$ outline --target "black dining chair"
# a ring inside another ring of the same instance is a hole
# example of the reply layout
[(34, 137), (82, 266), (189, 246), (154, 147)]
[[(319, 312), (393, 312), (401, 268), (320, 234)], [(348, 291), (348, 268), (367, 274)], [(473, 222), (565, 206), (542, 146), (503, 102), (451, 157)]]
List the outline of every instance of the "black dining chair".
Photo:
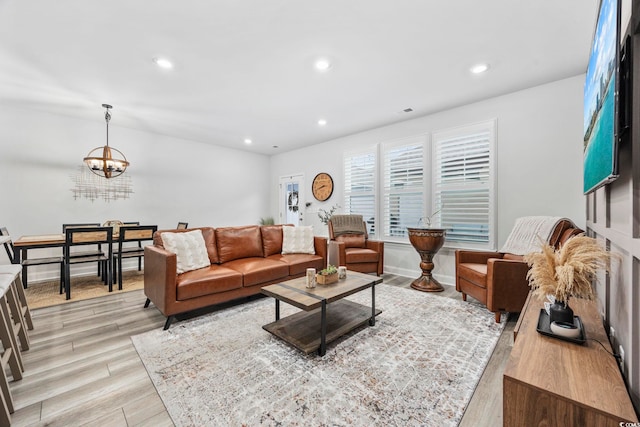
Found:
[[(40, 265), (60, 264), (60, 283), (62, 287), (64, 279), (64, 260), (62, 256), (55, 256), (51, 257), (31, 258), (21, 260), (22, 272), (22, 279), (23, 287), (26, 289), (28, 285), (28, 267)], [(16, 264), (15, 249), (12, 240), (4, 241), (4, 247), (11, 264)], [(0, 236), (10, 236), (10, 235), (6, 227), (2, 227), (0, 230)]]
[[(123, 252), (135, 252), (137, 253), (144, 252), (141, 241), (138, 241), (136, 245), (129, 246), (125, 246), (120, 250)], [(139, 226), (141, 222), (123, 222), (123, 226)], [(142, 271), (142, 261), (143, 255), (141, 256), (137, 256), (138, 260), (138, 271)], [(116, 249), (114, 245), (114, 254)], [(114, 284), (116, 278), (114, 275)], [(129, 257), (133, 258), (134, 256)], [(115, 233), (114, 236), (115, 239)], [(115, 241), (114, 244), (115, 246)]]
[[(64, 288), (67, 300), (71, 298), (71, 285), (70, 266), (82, 263), (96, 262), (100, 264), (102, 268), (104, 283), (109, 286), (109, 292), (112, 292), (112, 281), (111, 276), (112, 272), (113, 250), (112, 241), (113, 235), (113, 231), (112, 227), (81, 227), (79, 228), (66, 228), (65, 235), (64, 258)], [(78, 246), (86, 246), (89, 245), (106, 245), (107, 253), (102, 252), (93, 256), (75, 256), (71, 249)]]
[[(93, 257), (101, 255), (103, 252), (100, 244), (96, 248), (86, 248), (82, 251), (75, 251), (70, 255), (73, 257)], [(67, 228), (76, 228), (95, 227), (99, 227), (102, 225), (99, 223), (70, 223), (68, 224), (62, 224), (62, 230), (63, 234), (66, 232)], [(104, 273), (101, 269), (101, 263), (98, 263), (97, 275), (102, 277), (104, 281)]]
[[(144, 249), (141, 242), (153, 240), (153, 236), (157, 229), (157, 225), (139, 225), (135, 226), (120, 226), (117, 247), (113, 252), (115, 271), (117, 275), (118, 289), (122, 291), (122, 260), (129, 258), (138, 258), (140, 271), (140, 261), (144, 254)], [(139, 247), (123, 247), (127, 242), (137, 242)]]

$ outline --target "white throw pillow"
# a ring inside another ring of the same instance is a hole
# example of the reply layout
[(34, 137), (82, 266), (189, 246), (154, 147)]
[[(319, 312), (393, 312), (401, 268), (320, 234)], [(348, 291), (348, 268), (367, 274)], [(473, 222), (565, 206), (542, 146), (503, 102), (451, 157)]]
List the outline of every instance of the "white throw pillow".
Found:
[(180, 274), (185, 272), (210, 266), (210, 262), (205, 242), (201, 230), (194, 230), (194, 231), (179, 233), (166, 232), (161, 234), (164, 247), (168, 251), (176, 254), (177, 258), (177, 273)]
[(304, 253), (307, 254), (315, 254), (313, 227), (311, 226), (300, 226), (296, 227), (288, 226), (282, 226), (283, 234), (282, 254)]

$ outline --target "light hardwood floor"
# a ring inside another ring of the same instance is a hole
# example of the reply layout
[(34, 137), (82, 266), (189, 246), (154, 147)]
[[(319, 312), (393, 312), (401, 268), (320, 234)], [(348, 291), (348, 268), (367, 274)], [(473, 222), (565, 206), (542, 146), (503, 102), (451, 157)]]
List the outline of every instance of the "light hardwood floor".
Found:
[[(133, 291), (57, 306), (33, 310), (34, 330), (30, 331), (31, 349), (23, 353), (25, 368), (23, 380), (10, 383), (16, 411), (12, 416), (12, 426), (46, 425), (51, 426), (91, 425), (108, 426), (173, 426), (172, 422), (147, 373), (129, 337), (164, 325), (165, 318), (152, 306), (143, 310), (144, 296), (143, 291)], [(515, 321), (509, 320), (460, 425), (465, 426), (491, 426), (502, 425), (502, 373), (512, 346), (512, 333)], [(410, 279), (385, 274), (385, 283), (408, 288)], [(433, 295), (461, 299), (453, 287), (447, 286), (445, 292)]]

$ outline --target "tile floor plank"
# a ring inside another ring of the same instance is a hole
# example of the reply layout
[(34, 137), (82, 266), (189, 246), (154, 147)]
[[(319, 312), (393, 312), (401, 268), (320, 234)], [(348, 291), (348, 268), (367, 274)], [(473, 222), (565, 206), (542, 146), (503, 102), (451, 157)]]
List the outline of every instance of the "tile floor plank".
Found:
[(133, 401), (125, 405), (123, 408), (126, 419), (130, 426), (138, 426), (144, 423), (149, 423), (149, 419), (155, 419), (158, 415), (168, 419), (168, 414), (164, 405), (157, 393), (150, 393), (149, 395)]
[(110, 376), (56, 395), (42, 402), (42, 421), (50, 421), (56, 423), (62, 420), (68, 422), (82, 420), (89, 421), (105, 415), (114, 409), (120, 408), (130, 400), (139, 396), (146, 390), (150, 390), (153, 386), (146, 372), (137, 367)]
[(127, 427), (129, 426), (122, 410), (123, 409), (117, 409), (106, 415), (102, 417), (92, 420), (84, 425), (94, 427), (94, 426), (107, 427)]

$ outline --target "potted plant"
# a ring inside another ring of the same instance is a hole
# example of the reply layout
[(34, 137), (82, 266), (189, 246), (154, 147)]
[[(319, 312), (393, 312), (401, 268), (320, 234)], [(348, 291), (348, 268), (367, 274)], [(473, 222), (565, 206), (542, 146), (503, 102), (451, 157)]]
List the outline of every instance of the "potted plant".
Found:
[(269, 216), (268, 217), (264, 217), (260, 218), (259, 223), (261, 225), (274, 225), (275, 223), (275, 221), (273, 217)]
[(317, 283), (325, 285), (337, 282), (339, 278), (338, 275), (338, 270), (336, 266), (329, 264), (326, 268), (320, 271), (317, 275)]
[(578, 235), (568, 240), (557, 251), (550, 245), (542, 245), (542, 252), (536, 252), (525, 255), (524, 259), (531, 268), (527, 274), (527, 278), (534, 295), (550, 295), (556, 298), (550, 309), (550, 322), (566, 322), (573, 323), (573, 312), (568, 305), (570, 297), (592, 299), (594, 295), (592, 283), (596, 278), (596, 273), (600, 268), (610, 271), (610, 262), (612, 254), (601, 246), (596, 239), (582, 235)]
[(431, 224), (432, 220), (435, 216), (441, 212), (441, 209), (438, 209), (438, 210), (434, 212), (430, 215), (423, 217), (420, 218), (418, 222), (418, 228), (431, 228)]
[(328, 225), (330, 219), (338, 208), (340, 208), (339, 204), (334, 204), (329, 210), (321, 209), (318, 210), (318, 216), (320, 220), (324, 225)]

